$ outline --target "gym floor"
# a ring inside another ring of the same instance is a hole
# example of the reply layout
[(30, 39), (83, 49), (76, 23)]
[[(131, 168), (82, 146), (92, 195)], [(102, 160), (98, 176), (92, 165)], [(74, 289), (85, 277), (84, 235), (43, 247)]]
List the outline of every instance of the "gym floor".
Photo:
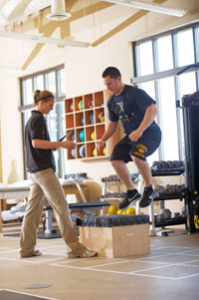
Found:
[[(38, 257), (23, 259), (19, 258), (19, 237), (6, 237), (0, 234), (0, 299), (26, 299), (30, 299), (97, 300), (133, 299), (137, 300), (187, 299), (198, 299), (199, 269), (199, 234), (188, 235), (184, 232), (179, 231), (174, 234), (167, 237), (156, 236), (150, 238), (151, 246), (151, 252), (149, 255), (110, 259), (98, 257), (91, 258), (69, 259), (65, 256), (66, 248), (62, 239), (53, 239), (43, 240), (39, 239), (37, 243), (37, 248), (41, 250), (43, 255)], [(32, 285), (34, 284), (51, 284), (48, 288), (27, 289), (27, 285)], [(15, 292), (16, 298), (1, 297), (6, 290)]]

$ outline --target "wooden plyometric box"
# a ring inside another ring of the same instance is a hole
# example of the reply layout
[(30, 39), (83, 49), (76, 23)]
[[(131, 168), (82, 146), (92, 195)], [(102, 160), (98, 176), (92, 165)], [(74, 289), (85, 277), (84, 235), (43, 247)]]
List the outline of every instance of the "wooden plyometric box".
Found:
[[(150, 223), (136, 224), (131, 225), (116, 226), (108, 227), (79, 226), (80, 234), (80, 242), (84, 244), (88, 248), (91, 250), (97, 251), (98, 256), (114, 258), (112, 257), (122, 257), (126, 256), (146, 254), (150, 252), (149, 224)], [(138, 217), (138, 216), (130, 216), (132, 217)], [(139, 216), (141, 217), (147, 217), (145, 216)], [(131, 217), (129, 216), (125, 216), (125, 217)]]

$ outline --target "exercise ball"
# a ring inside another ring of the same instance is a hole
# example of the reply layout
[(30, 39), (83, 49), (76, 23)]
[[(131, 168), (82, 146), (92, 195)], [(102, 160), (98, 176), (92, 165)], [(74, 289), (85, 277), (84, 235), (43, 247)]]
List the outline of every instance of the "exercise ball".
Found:
[(117, 215), (122, 215), (123, 214), (123, 210), (121, 209), (120, 209), (117, 211)]
[(81, 121), (81, 125), (84, 125), (84, 117), (82, 115)]
[(83, 128), (79, 133), (79, 138), (81, 141), (85, 141), (85, 133)]
[(90, 112), (89, 116), (89, 120), (92, 125), (94, 122), (94, 116), (93, 112)]
[(103, 149), (103, 155), (106, 156), (107, 154), (107, 148), (105, 146)]
[(71, 138), (72, 141), (76, 140), (75, 139), (75, 134), (73, 134)]
[(97, 156), (97, 149), (95, 147), (92, 152), (93, 157), (94, 156)]
[(98, 122), (104, 122), (105, 120), (104, 116), (104, 112), (99, 112), (99, 115), (98, 113), (97, 118)]
[(71, 151), (71, 156), (74, 158), (76, 158), (76, 149), (74, 147)]
[(127, 207), (126, 214), (127, 215), (135, 215), (136, 213), (135, 208), (131, 207), (129, 207), (128, 209)]
[(108, 214), (111, 215), (113, 215), (117, 213), (117, 207), (113, 205), (111, 206), (109, 206), (108, 210)]
[(91, 139), (94, 140), (95, 140), (95, 132), (94, 130), (91, 134)]
[(85, 145), (81, 145), (79, 149), (79, 154), (81, 157), (85, 157), (86, 156), (85, 149)]
[(73, 101), (70, 105), (70, 111), (73, 112), (74, 110), (74, 106)]
[(79, 110), (83, 110), (84, 108), (84, 104), (82, 99), (80, 102), (79, 100), (78, 106)]

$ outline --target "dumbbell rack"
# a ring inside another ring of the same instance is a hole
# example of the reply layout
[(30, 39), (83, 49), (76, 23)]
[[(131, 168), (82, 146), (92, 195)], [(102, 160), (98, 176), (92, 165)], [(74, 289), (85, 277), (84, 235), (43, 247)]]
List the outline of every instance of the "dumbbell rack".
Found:
[[(110, 175), (110, 176), (102, 178), (101, 181), (103, 182), (103, 186), (101, 199), (103, 199), (103, 201), (115, 199), (122, 201), (124, 198), (126, 194), (127, 193), (121, 192), (121, 187), (122, 183), (117, 175)], [(116, 193), (107, 193), (108, 185), (108, 183), (117, 183), (118, 192)], [(131, 176), (133, 182), (139, 181), (139, 177), (140, 177), (138, 173), (132, 173)]]
[[(171, 218), (159, 221), (155, 219), (154, 213), (154, 209), (153, 202), (156, 201), (161, 201), (163, 207), (165, 199), (166, 200), (173, 200), (178, 199), (182, 201), (183, 197), (182, 193), (168, 194), (162, 194), (160, 195), (156, 193), (155, 196), (154, 200), (150, 206), (149, 207), (149, 211), (150, 225), (151, 223), (150, 230), (150, 235), (152, 236), (156, 235), (167, 236), (169, 233), (173, 233), (175, 231), (167, 229), (163, 229), (166, 226), (186, 224), (186, 217), (183, 216)], [(184, 167), (177, 169), (169, 169), (154, 171), (152, 169), (152, 177), (175, 176), (180, 176), (184, 174)], [(140, 210), (139, 204), (137, 201), (136, 208), (136, 214), (139, 214)], [(160, 230), (156, 230), (156, 227), (161, 227), (163, 228)]]

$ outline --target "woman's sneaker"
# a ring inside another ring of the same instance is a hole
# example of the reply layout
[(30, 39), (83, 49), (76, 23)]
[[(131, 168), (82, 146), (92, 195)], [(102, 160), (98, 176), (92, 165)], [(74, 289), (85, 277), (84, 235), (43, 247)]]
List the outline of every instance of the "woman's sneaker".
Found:
[(43, 254), (39, 251), (41, 250), (35, 250), (32, 252), (26, 253), (22, 253), (21, 249), (20, 252), (20, 257), (22, 258), (26, 258), (30, 257), (39, 256)]
[(124, 199), (119, 205), (119, 209), (122, 209), (126, 207), (132, 202), (137, 199), (141, 197), (141, 194), (135, 189), (129, 193), (129, 191), (127, 191), (127, 193)]
[(87, 250), (81, 253), (76, 253), (72, 251), (70, 252), (68, 252), (68, 258), (87, 258), (97, 256), (97, 252), (89, 250)]
[(154, 198), (155, 194), (155, 193), (152, 187), (145, 187), (144, 190), (143, 194), (139, 203), (140, 208), (141, 207), (145, 207), (149, 206), (152, 202)]

